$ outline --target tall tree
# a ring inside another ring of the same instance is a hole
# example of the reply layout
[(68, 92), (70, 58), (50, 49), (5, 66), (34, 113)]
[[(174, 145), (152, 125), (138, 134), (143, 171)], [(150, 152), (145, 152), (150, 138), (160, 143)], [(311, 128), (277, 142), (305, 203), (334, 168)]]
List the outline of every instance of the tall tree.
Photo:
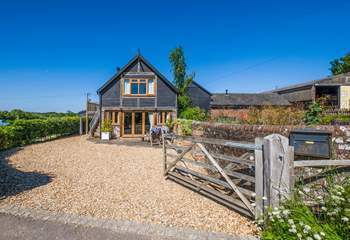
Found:
[(183, 48), (180, 46), (175, 48), (170, 52), (169, 59), (172, 66), (173, 77), (173, 82), (179, 91), (178, 102), (179, 113), (180, 113), (185, 109), (191, 106), (191, 102), (189, 96), (187, 96), (187, 89), (188, 87), (191, 83), (194, 78), (194, 73), (187, 75), (186, 72), (187, 65), (186, 65), (184, 52)]
[(330, 71), (331, 69), (332, 74), (335, 75), (350, 72), (350, 53), (349, 53), (345, 55), (345, 56), (338, 59), (336, 59), (330, 62), (331, 66)]

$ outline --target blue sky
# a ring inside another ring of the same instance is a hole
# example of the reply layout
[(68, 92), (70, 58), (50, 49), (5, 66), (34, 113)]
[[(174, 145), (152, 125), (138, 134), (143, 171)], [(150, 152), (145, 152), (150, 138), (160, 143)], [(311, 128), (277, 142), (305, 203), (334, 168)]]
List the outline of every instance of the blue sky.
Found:
[(329, 75), (329, 61), (339, 57), (350, 51), (349, 41), (350, 37), (349, 24), (350, 1), (312, 1), (256, 1), (205, 0), (147, 1), (78, 1), (0, 0), (0, 110), (20, 108), (30, 111), (80, 111), (83, 107), (85, 93), (89, 92), (96, 96), (96, 90), (114, 73), (117, 66), (122, 66), (141, 49), (141, 53), (168, 78), (172, 79), (168, 57), (170, 49), (181, 44), (185, 50), (189, 72), (195, 72), (197, 81), (212, 92), (223, 92), (226, 88), (231, 92), (258, 92), (308, 80), (316, 79)]

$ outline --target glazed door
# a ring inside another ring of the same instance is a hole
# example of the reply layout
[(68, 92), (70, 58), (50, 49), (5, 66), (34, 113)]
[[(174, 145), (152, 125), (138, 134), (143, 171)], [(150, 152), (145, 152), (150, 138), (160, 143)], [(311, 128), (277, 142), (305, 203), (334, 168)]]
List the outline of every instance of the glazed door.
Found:
[(144, 135), (145, 129), (145, 113), (143, 112), (124, 112), (123, 115), (123, 136), (128, 137), (136, 136), (140, 136)]
[(132, 135), (132, 112), (124, 112), (123, 115), (124, 115), (123, 124), (123, 135)]

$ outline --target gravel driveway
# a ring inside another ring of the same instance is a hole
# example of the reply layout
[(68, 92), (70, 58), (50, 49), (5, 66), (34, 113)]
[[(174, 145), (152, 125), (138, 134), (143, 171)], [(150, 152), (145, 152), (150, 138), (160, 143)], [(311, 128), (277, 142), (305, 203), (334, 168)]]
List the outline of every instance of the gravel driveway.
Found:
[(253, 235), (257, 233), (256, 227), (251, 221), (228, 209), (206, 198), (164, 178), (162, 174), (162, 152), (160, 148), (152, 148), (143, 143), (132, 147), (133, 144), (97, 144), (79, 136), (62, 139), (44, 143), (27, 146), (20, 150), (0, 153), (0, 200), (0, 206), (10, 204), (22, 207), (90, 216), (101, 218), (131, 220), (139, 222), (160, 224), (168, 226), (191, 228), (200, 230), (242, 235)]

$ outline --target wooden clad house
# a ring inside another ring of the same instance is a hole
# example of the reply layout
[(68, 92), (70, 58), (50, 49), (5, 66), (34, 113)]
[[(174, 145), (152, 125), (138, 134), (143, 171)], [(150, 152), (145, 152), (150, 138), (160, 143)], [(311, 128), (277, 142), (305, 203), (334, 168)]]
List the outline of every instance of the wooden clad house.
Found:
[(195, 106), (196, 106), (207, 111), (210, 109), (211, 100), (212, 94), (208, 90), (203, 87), (198, 83), (196, 81), (192, 81), (187, 90), (187, 95), (190, 97), (192, 105)]
[(331, 108), (337, 109), (341, 109), (350, 110), (350, 73), (341, 74), (327, 77), (322, 79), (310, 81), (285, 87), (272, 90), (271, 93), (276, 93), (282, 96), (286, 99), (292, 104), (303, 105), (308, 106), (309, 103), (322, 99), (323, 103), (327, 106)]
[(92, 134), (94, 131), (98, 132), (98, 124), (100, 127), (104, 119), (108, 119), (112, 121), (113, 129), (114, 134), (118, 137), (140, 137), (145, 135), (153, 125), (164, 125), (168, 119), (172, 119), (176, 118), (177, 112), (177, 89), (154, 67), (141, 55), (139, 53), (133, 58), (103, 85), (98, 90), (100, 111), (96, 126), (91, 126)]

